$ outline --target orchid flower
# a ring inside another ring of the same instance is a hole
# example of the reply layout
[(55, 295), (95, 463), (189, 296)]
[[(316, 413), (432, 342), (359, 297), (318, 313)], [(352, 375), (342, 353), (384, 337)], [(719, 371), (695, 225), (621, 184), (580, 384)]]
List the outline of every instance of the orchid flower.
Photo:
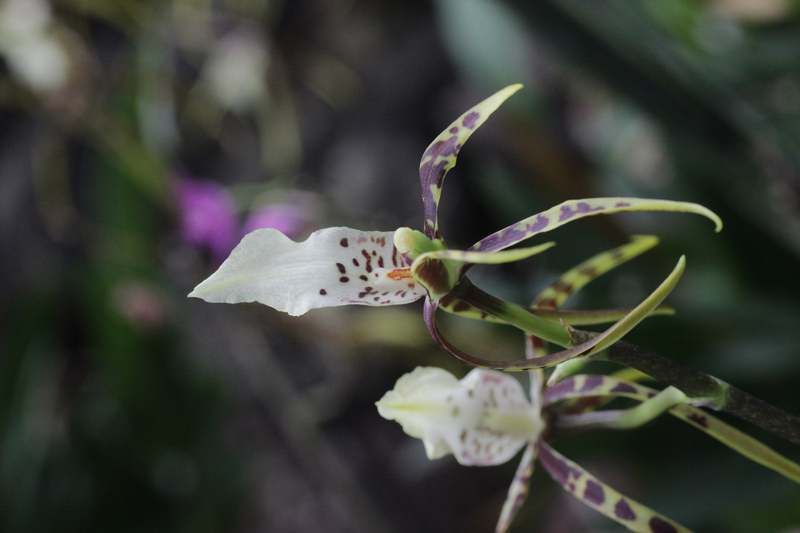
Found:
[[(638, 427), (667, 412), (697, 428), (746, 457), (800, 484), (800, 466), (751, 437), (692, 405), (694, 401), (672, 386), (658, 391), (633, 382), (646, 376), (632, 369), (625, 369), (612, 376), (578, 375), (559, 381), (553, 377), (568, 372), (557, 366), (546, 385), (541, 368), (530, 371), (530, 402), (525, 398), (520, 383), (507, 374), (485, 369), (474, 369), (460, 381), (446, 371), (436, 368), (418, 368), (400, 378), (395, 387), (376, 403), (380, 414), (387, 419), (396, 420), (410, 436), (423, 439), (428, 457), (432, 459), (451, 453), (463, 465), (486, 466), (504, 463), (526, 446), (510, 487), (496, 527), (496, 533), (506, 532), (526, 498), (536, 459), (557, 483), (582, 502), (633, 531), (645, 533), (677, 533), (689, 530), (615, 490), (555, 450), (551, 444), (555, 438), (597, 429), (630, 429)], [(652, 237), (638, 237), (631, 243), (595, 256), (563, 274), (543, 291), (533, 302), (533, 307), (557, 309), (575, 292), (600, 275), (653, 247), (658, 241)], [(526, 337), (526, 351), (529, 359), (539, 359), (547, 354), (545, 342), (529, 333)], [(625, 410), (597, 410), (616, 396), (643, 402), (639, 406)]]
[(721, 229), (721, 220), (705, 207), (692, 203), (632, 198), (598, 198), (568, 201), (492, 234), (463, 251), (448, 249), (439, 229), (437, 212), (444, 179), (465, 142), (503, 102), (522, 87), (518, 84), (505, 88), (465, 112), (437, 137), (423, 154), (419, 170), (422, 189), (424, 219), (423, 232), (403, 227), (395, 231), (364, 231), (342, 227), (327, 228), (312, 233), (305, 242), (294, 242), (276, 230), (263, 229), (247, 234), (218, 270), (194, 289), (189, 296), (224, 303), (259, 302), (294, 316), (303, 314), (310, 309), (354, 304), (376, 306), (406, 304), (425, 296), (424, 319), (435, 341), (450, 354), (473, 365), (511, 370), (525, 370), (531, 367), (532, 361), (490, 361), (473, 357), (455, 348), (444, 339), (436, 326), (435, 315), (440, 303), (445, 310), (458, 314), (478, 312), (569, 348), (537, 361), (536, 365), (549, 366), (580, 356), (588, 356), (612, 344), (650, 313), (659, 311), (659, 304), (677, 282), (683, 269), (683, 259), (663, 284), (635, 309), (599, 313), (602, 317), (618, 320), (611, 328), (590, 340), (575, 346), (568, 326), (596, 322), (599, 312), (572, 314), (545, 310), (543, 318), (537, 312), (495, 299), (473, 287), (465, 275), (474, 263), (494, 264), (519, 260), (546, 250), (553, 243), (513, 250), (506, 249), (529, 238), (587, 216), (628, 211), (672, 211), (694, 213), (709, 217)]
[[(527, 445), (513, 480), (496, 528), (497, 533), (505, 532), (524, 502), (536, 459), (555, 481), (585, 504), (635, 532), (646, 533), (692, 533), (688, 529), (615, 490), (554, 449), (550, 442), (554, 434), (599, 429), (632, 429), (640, 426), (667, 412), (697, 428), (749, 458), (800, 484), (800, 466), (740, 431), (688, 403), (688, 398), (672, 386), (660, 391), (612, 376), (588, 375), (574, 376), (545, 389), (537, 371), (531, 372), (531, 402), (526, 399), (521, 384), (509, 374), (493, 370), (476, 368), (460, 381), (447, 371), (431, 367), (419, 367), (398, 379), (395, 387), (376, 403), (379, 413), (385, 418), (397, 421), (410, 436), (422, 439), (428, 457), (433, 460), (451, 453), (462, 466), (489, 466), (505, 463)], [(615, 397), (627, 397), (642, 402), (639, 406), (625, 410), (606, 410), (569, 414), (569, 399), (609, 399)]]

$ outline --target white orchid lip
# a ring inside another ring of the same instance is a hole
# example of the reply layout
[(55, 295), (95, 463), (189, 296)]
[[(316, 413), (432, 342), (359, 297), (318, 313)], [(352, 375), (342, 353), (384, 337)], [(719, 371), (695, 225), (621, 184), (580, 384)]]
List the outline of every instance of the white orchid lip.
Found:
[(520, 384), (510, 375), (484, 369), (475, 369), (460, 381), (443, 369), (431, 367), (420, 367), (398, 379), (394, 389), (390, 391), (376, 404), (382, 417), (399, 422), (408, 435), (422, 439), (429, 458), (434, 459), (452, 453), (459, 463), (467, 465), (495, 465), (509, 461), (526, 443), (536, 440), (543, 427), (543, 423), (534, 408), (528, 401)]
[(195, 288), (189, 296), (222, 303), (259, 302), (296, 317), (314, 308), (356, 304), (361, 305), (389, 305), (409, 303), (424, 295), (425, 291), (412, 277), (409, 266), (393, 243), (393, 232), (368, 232), (342, 227), (334, 227), (316, 231), (305, 241), (297, 243), (274, 229), (261, 229), (247, 235), (215, 273)]

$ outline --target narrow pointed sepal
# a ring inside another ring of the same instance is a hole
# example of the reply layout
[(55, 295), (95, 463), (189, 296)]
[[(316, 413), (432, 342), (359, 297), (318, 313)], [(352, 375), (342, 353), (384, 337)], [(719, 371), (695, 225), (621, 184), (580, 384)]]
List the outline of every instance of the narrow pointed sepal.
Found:
[(566, 201), (548, 210), (518, 222), (483, 239), (468, 249), (472, 251), (492, 252), (504, 249), (540, 233), (550, 231), (567, 223), (589, 216), (630, 211), (663, 211), (682, 212), (699, 214), (712, 220), (716, 226), (716, 232), (722, 229), (722, 221), (715, 213), (698, 204), (683, 202), (647, 199), (614, 197), (612, 198), (598, 198)]
[(465, 112), (434, 140), (425, 151), (421, 160), (419, 171), (422, 190), (424, 212), (425, 218), (424, 233), (431, 239), (439, 237), (437, 212), (443, 183), (446, 173), (455, 166), (458, 153), (465, 142), (505, 100), (521, 88), (521, 83), (506, 87)]
[(639, 533), (691, 533), (691, 531), (666, 517), (631, 499), (624, 496), (598, 479), (578, 465), (557, 452), (544, 441), (539, 442), (539, 459), (543, 467), (557, 483), (583, 503), (624, 526), (629, 530)]
[(641, 235), (632, 237), (632, 241), (626, 244), (596, 255), (574, 267), (563, 274), (540, 293), (533, 302), (533, 307), (551, 309), (556, 309), (562, 306), (570, 296), (601, 275), (654, 247), (658, 244), (658, 237)]
[(427, 259), (432, 259), (451, 260), (463, 262), (468, 262), (480, 264), (500, 264), (518, 261), (543, 252), (557, 244), (554, 242), (549, 242), (538, 246), (486, 253), (480, 252), (469, 251), (449, 250), (451, 249), (427, 252), (419, 256), (415, 261)]
[(443, 369), (431, 367), (420, 367), (398, 379), (394, 389), (388, 392), (376, 404), (382, 417), (399, 422), (407, 434), (423, 440), (428, 458), (433, 459), (452, 453), (459, 463), (466, 465), (496, 465), (508, 461), (528, 442), (536, 439), (544, 425), (527, 399), (520, 384), (510, 375), (476, 368), (460, 381)]
[[(619, 340), (652, 312), (675, 287), (685, 267), (685, 258), (681, 257), (673, 271), (655, 291), (623, 318), (608, 329), (586, 341), (568, 349), (532, 359), (518, 360), (489, 360), (473, 356), (453, 346), (441, 333), (436, 324), (435, 316), (439, 301), (426, 299), (423, 311), (425, 322), (434, 341), (448, 354), (473, 366), (510, 371), (521, 371), (553, 366), (578, 357), (588, 357), (604, 349)], [(475, 292), (475, 287), (458, 293), (458, 298), (489, 314), (489, 309), (480, 307), (476, 300), (468, 300), (470, 290)], [(501, 319), (524, 330), (528, 326), (511, 316), (506, 319), (500, 310), (494, 312), (496, 317)], [(539, 337), (545, 337), (540, 331), (525, 331)]]
[[(686, 404), (673, 407), (669, 413), (702, 431), (744, 456), (782, 475), (795, 482), (800, 483), (800, 466), (754, 438), (713, 416), (699, 408)], [(586, 406), (596, 408), (612, 398), (620, 396), (644, 402), (656, 396), (658, 391), (640, 384), (610, 376), (588, 375), (578, 375), (564, 379), (546, 389), (543, 400), (546, 406), (559, 401), (585, 399), (598, 400)]]
[(529, 492), (530, 481), (532, 476), (537, 455), (537, 443), (530, 443), (525, 449), (521, 460), (518, 466), (511, 484), (494, 532), (499, 533), (505, 533), (508, 529), (521, 508)]
[(305, 241), (296, 243), (275, 229), (261, 229), (246, 235), (218, 270), (195, 288), (188, 296), (201, 298), (207, 301), (225, 303), (258, 302), (296, 316), (315, 308), (354, 304), (367, 305), (391, 305), (412, 302), (425, 294), (424, 289), (415, 282), (408, 266), (393, 245), (393, 232), (367, 232), (341, 227), (318, 230)]

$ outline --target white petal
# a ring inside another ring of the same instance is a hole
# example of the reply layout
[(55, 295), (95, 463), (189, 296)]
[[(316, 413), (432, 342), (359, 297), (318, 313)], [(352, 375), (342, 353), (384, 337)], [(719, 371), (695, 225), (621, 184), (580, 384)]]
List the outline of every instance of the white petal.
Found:
[(353, 304), (370, 305), (388, 305), (412, 302), (425, 294), (424, 289), (413, 281), (410, 270), (393, 244), (393, 232), (367, 232), (341, 227), (317, 230), (304, 242), (296, 243), (275, 229), (260, 229), (247, 235), (215, 273), (195, 288), (189, 297), (198, 297), (210, 302), (235, 303), (256, 301), (296, 316), (315, 308)]
[(452, 452), (462, 465), (491, 465), (504, 463), (510, 459), (528, 442), (536, 438), (541, 430), (543, 424), (525, 397), (522, 387), (514, 378), (504, 373), (476, 368), (460, 381), (442, 369), (420, 367), (399, 379), (394, 390), (388, 392), (377, 404), (379, 413), (386, 418), (398, 421), (409, 435), (423, 439), (427, 455), (431, 460)]

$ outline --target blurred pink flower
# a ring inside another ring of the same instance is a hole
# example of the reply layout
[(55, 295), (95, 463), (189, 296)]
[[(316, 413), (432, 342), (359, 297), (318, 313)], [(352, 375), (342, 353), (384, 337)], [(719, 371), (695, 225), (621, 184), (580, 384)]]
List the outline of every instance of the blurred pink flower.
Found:
[(179, 180), (174, 189), (177, 197), (180, 219), (180, 234), (185, 241), (210, 250), (214, 258), (221, 261), (227, 257), (235, 245), (237, 236), (237, 221), (233, 203), (224, 187), (212, 181), (184, 177)]
[(261, 228), (273, 228), (278, 230), (285, 235), (291, 238), (296, 238), (300, 233), (309, 220), (307, 210), (299, 204), (284, 203), (270, 205), (253, 212), (248, 218), (244, 224), (242, 234), (244, 235)]

